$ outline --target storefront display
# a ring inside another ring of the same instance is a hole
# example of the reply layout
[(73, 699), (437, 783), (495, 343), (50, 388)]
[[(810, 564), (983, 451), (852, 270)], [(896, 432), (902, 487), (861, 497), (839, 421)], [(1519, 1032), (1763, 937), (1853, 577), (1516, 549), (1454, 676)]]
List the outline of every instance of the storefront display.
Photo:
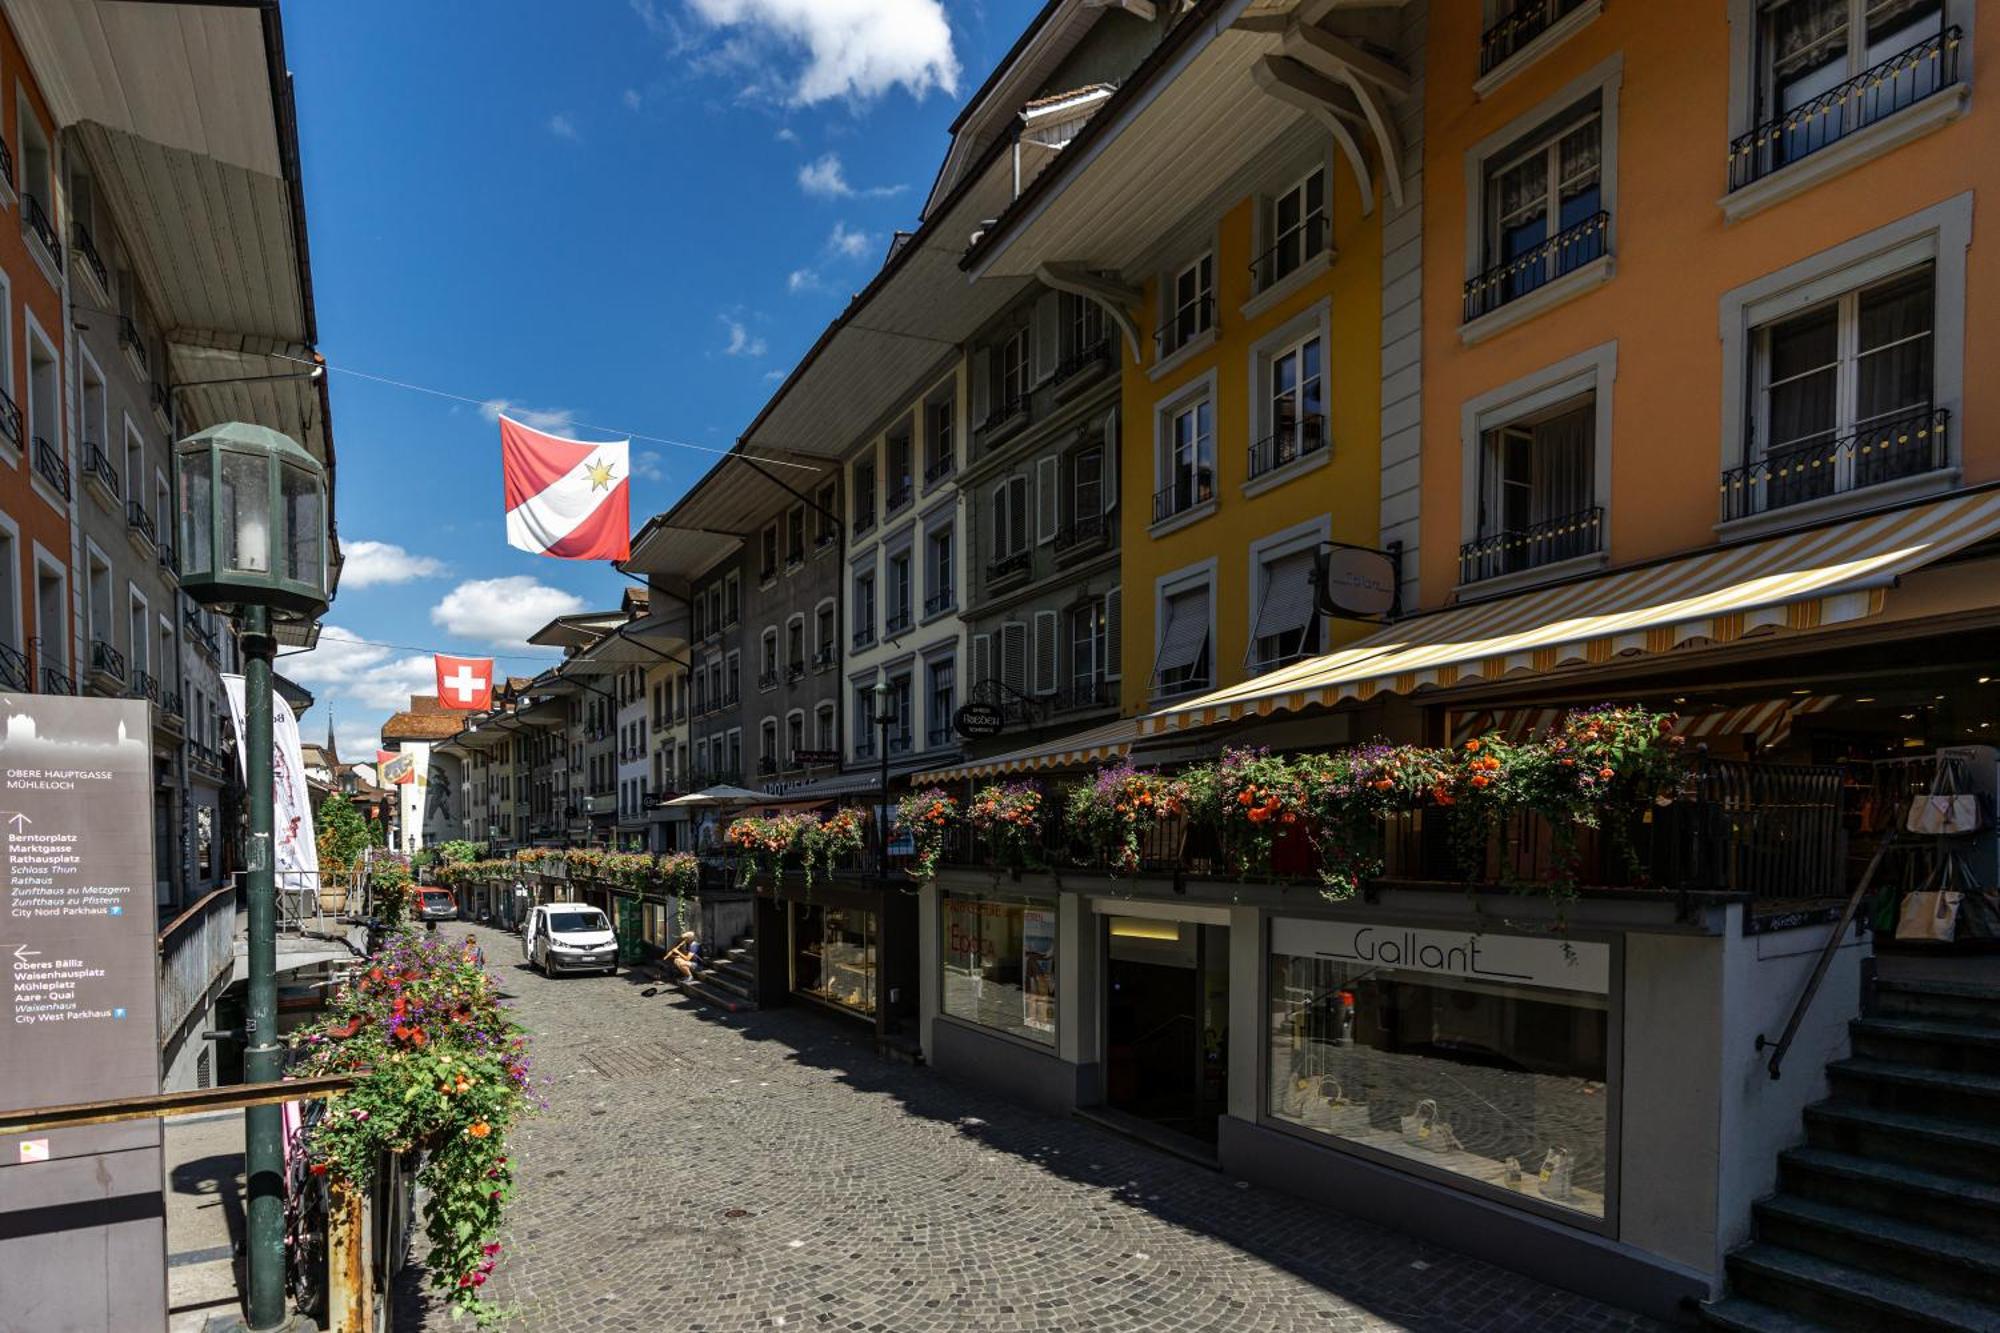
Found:
[(1045, 1045), (1055, 1044), (1055, 982), (1056, 914), (1053, 907), (949, 895), (943, 900), (943, 1010), (944, 1014)]
[(864, 910), (794, 901), (790, 903), (793, 953), (792, 990), (869, 1016), (875, 1013), (878, 933), (875, 913)]
[(1278, 917), (1271, 922), (1269, 1117), (1358, 1147), (1417, 1161), (1508, 1195), (1527, 1197), (1596, 1219), (1606, 1216), (1610, 949), (1607, 944)]

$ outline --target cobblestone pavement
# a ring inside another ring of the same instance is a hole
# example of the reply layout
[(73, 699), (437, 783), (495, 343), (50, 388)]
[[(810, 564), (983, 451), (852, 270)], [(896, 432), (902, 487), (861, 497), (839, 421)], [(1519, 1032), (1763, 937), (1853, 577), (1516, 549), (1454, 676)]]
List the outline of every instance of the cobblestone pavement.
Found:
[[(1010, 1108), (927, 1071), (878, 1058), (867, 1033), (832, 1016), (790, 1008), (730, 1018), (652, 986), (650, 974), (545, 979), (521, 967), (514, 937), (481, 929), (482, 942), (534, 1043), (548, 1107), (516, 1131), (517, 1190), (492, 1291), (520, 1329), (722, 1332), (776, 1328), (881, 1333), (1172, 1330), (1330, 1331), (1652, 1330), (1651, 1322), (1132, 1144), (1082, 1121)], [(403, 1289), (398, 1329), (457, 1327), (419, 1295), (414, 1271)]]

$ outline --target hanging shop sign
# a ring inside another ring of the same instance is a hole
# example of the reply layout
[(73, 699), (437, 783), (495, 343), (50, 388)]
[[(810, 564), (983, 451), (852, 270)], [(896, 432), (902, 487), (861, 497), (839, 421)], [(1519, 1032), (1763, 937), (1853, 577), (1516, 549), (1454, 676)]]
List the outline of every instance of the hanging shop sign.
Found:
[(1484, 981), (1602, 994), (1609, 992), (1610, 949), (1607, 944), (1531, 936), (1501, 935), (1341, 921), (1277, 918), (1272, 921), (1272, 951), (1277, 954), (1320, 957), (1357, 967), (1415, 971)]
[(1393, 613), (1398, 599), (1400, 549), (1381, 550), (1337, 543), (1325, 543), (1316, 552), (1313, 575), (1316, 609), (1322, 614), (1338, 618), (1369, 619)]
[(962, 706), (956, 711), (953, 721), (954, 728), (960, 736), (968, 739), (992, 737), (1001, 733), (1005, 725), (1004, 714), (999, 707), (989, 703), (973, 702)]

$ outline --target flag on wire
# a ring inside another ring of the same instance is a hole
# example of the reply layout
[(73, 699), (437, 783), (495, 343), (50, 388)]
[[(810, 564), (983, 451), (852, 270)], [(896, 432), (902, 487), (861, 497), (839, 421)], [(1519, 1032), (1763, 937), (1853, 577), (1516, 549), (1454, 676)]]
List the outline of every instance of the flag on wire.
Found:
[(571, 440), (539, 432), (504, 416), (500, 417), (508, 543), (513, 547), (554, 557), (583, 560), (623, 560), (629, 555), (629, 441), (594, 443)]
[(454, 710), (481, 711), (488, 709), (491, 704), (494, 659), (459, 657), (437, 653), (435, 659), (438, 698), (443, 707)]

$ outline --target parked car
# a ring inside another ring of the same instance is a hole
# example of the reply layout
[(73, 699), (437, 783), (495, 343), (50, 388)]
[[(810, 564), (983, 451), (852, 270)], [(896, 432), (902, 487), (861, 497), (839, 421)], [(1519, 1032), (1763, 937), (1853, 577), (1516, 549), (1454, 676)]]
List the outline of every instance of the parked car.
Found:
[(417, 915), (421, 921), (454, 921), (460, 918), (460, 910), (454, 895), (448, 890), (437, 887), (424, 887), (418, 892)]
[(529, 917), (523, 935), (523, 957), (550, 978), (560, 972), (598, 970), (615, 975), (618, 963), (618, 945), (609, 920), (600, 909), (580, 902), (536, 905)]

